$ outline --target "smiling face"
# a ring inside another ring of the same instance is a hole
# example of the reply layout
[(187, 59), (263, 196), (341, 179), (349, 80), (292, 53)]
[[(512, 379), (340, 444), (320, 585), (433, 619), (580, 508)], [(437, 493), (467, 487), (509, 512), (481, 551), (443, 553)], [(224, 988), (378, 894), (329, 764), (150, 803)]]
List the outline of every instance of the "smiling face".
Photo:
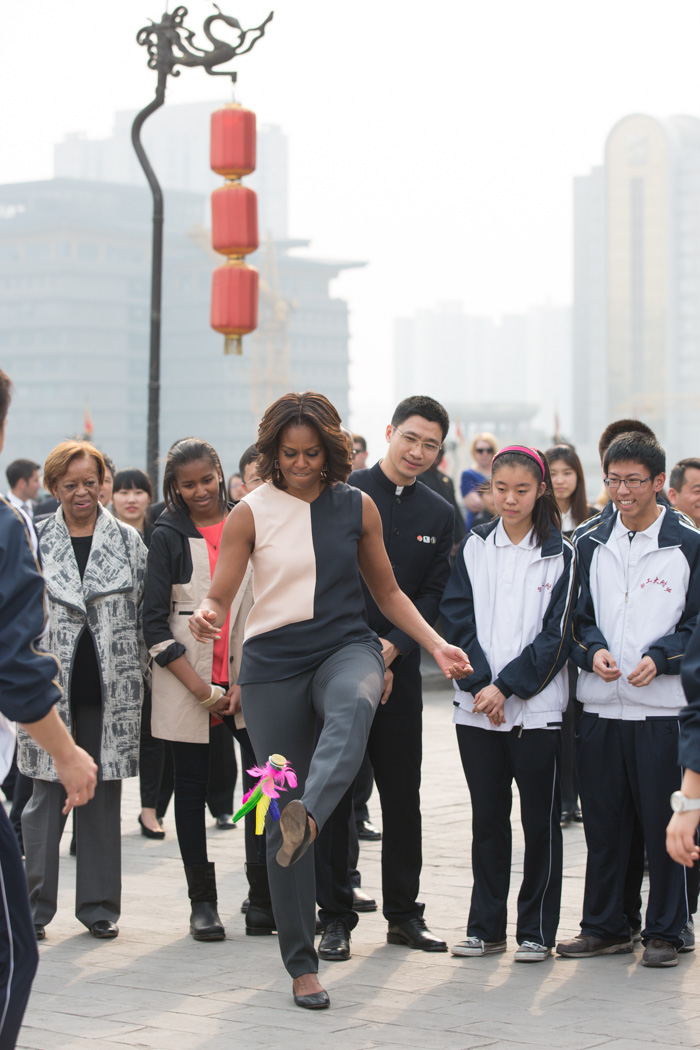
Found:
[(206, 526), (219, 523), (223, 515), (219, 502), (219, 487), (223, 478), (211, 459), (201, 458), (185, 463), (177, 468), (175, 477), (176, 489), (184, 501), (188, 511), (195, 524)]
[(137, 488), (123, 488), (113, 490), (113, 506), (116, 517), (120, 520), (129, 524), (142, 531), (147, 509), (150, 503), (149, 493), (144, 490)]
[(545, 483), (537, 481), (532, 471), (523, 465), (499, 465), (498, 461), (492, 477), (492, 491), (496, 514), (500, 515), (507, 532), (525, 535), (532, 525), (532, 517), (537, 498), (545, 492)]
[(679, 490), (669, 488), (669, 498), (673, 506), (689, 516), (696, 526), (700, 528), (700, 470), (688, 466), (685, 470), (683, 484)]
[(421, 474), (431, 467), (440, 454), (443, 438), (442, 429), (439, 423), (430, 421), (417, 414), (409, 417), (396, 426), (390, 424), (387, 428), (386, 433), (388, 448), (382, 463), (382, 470), (389, 479), (397, 485), (409, 485)]
[(562, 511), (567, 510), (577, 487), (577, 475), (575, 469), (564, 460), (553, 460), (549, 464), (552, 485), (555, 497)]
[(280, 434), (277, 449), (277, 458), (286, 489), (292, 495), (311, 501), (319, 494), (322, 485), (321, 474), (326, 458), (325, 448), (318, 431), (312, 426), (305, 424), (293, 424), (284, 427)]
[(65, 472), (55, 485), (52, 493), (61, 505), (68, 530), (78, 529), (86, 533), (91, 532), (97, 517), (97, 507), (100, 485), (97, 465), (92, 456), (82, 455), (71, 459)]
[[(614, 482), (620, 482), (618, 487), (609, 487), (610, 496), (621, 516), (624, 525), (632, 531), (643, 531), (657, 518), (659, 511), (655, 496), (663, 487), (665, 480), (665, 472), (650, 478), (649, 470), (642, 464), (635, 462), (619, 461), (609, 463), (607, 477)], [(638, 487), (631, 488), (626, 484), (627, 480), (642, 482)]]

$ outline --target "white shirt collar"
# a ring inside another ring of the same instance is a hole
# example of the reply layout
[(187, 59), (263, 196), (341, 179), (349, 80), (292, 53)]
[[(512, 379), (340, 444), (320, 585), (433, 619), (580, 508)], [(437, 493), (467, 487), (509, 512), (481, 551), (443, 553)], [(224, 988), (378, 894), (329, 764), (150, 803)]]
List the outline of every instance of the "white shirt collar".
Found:
[(495, 546), (504, 547), (511, 546), (517, 549), (525, 549), (532, 550), (537, 546), (534, 535), (534, 528), (533, 526), (519, 544), (513, 544), (508, 535), (503, 524), (503, 520), (499, 518), (494, 537)]
[[(642, 530), (635, 534), (635, 539), (643, 537), (653, 542), (657, 542), (662, 522), (666, 512), (666, 507), (659, 504), (661, 512), (656, 519), (647, 529)], [(630, 530), (626, 528), (622, 520), (621, 516), (618, 512), (614, 530), (614, 535), (618, 540), (623, 536), (629, 537)]]

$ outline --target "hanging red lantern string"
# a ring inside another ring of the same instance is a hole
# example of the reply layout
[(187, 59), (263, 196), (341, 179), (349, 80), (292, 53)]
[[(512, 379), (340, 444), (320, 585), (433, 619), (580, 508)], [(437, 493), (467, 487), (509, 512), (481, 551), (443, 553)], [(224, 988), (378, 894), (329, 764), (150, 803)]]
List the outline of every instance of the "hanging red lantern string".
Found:
[(256, 156), (255, 114), (235, 103), (214, 112), (211, 119), (211, 168), (227, 178), (226, 184), (212, 193), (212, 247), (228, 257), (228, 264), (215, 269), (213, 276), (210, 326), (225, 336), (225, 353), (242, 353), (242, 336), (254, 330), (257, 325), (258, 291), (258, 272), (245, 264), (245, 256), (255, 251), (259, 245), (257, 215), (257, 197), (254, 191), (241, 185), (240, 177), (254, 171)]

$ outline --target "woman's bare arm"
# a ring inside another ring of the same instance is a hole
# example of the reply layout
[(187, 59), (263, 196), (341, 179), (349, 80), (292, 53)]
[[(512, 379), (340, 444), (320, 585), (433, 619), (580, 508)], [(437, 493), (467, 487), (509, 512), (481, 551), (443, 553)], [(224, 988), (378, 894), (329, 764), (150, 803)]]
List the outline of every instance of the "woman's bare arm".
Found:
[(390, 622), (413, 638), (432, 653), (447, 678), (461, 678), (472, 671), (468, 658), (458, 647), (448, 645), (423, 618), (410, 600), (398, 586), (385, 549), (379, 512), (371, 498), (362, 492), (363, 530), (358, 547), (358, 559), (360, 571), (377, 605)]
[(189, 625), (191, 632), (198, 641), (207, 642), (212, 641), (220, 635), (220, 629), (246, 572), (247, 565), (255, 543), (254, 517), (246, 503), (242, 502), (235, 507), (226, 520), (222, 534), (221, 548), (208, 594), (199, 607), (190, 618)]

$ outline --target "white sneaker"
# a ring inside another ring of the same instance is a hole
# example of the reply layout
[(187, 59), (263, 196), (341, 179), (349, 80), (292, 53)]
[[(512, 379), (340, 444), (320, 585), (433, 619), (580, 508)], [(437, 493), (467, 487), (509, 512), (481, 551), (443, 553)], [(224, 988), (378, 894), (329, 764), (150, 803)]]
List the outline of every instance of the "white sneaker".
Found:
[(467, 937), (466, 939), (454, 945), (451, 950), (452, 956), (469, 957), (475, 957), (493, 953), (504, 952), (507, 946), (507, 941), (505, 940), (498, 942), (486, 942), (476, 937)]
[(519, 946), (514, 955), (514, 960), (521, 962), (539, 962), (551, 955), (552, 949), (536, 942), (527, 941), (523, 941)]

